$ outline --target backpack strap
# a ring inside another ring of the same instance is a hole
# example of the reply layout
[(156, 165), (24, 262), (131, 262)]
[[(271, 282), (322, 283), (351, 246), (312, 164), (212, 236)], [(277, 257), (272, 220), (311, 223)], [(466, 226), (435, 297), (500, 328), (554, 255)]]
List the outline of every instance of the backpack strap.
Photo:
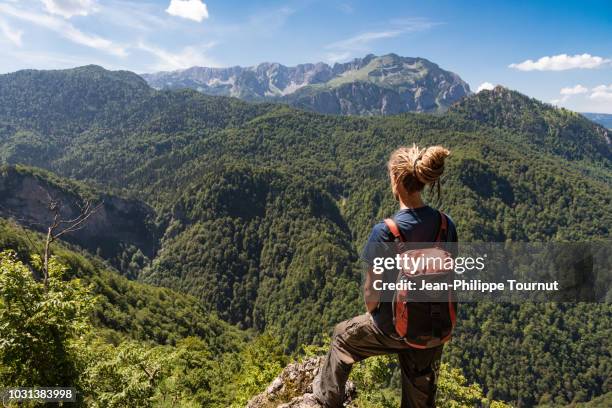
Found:
[(435, 242), (441, 242), (441, 239), (443, 235), (446, 239), (448, 235), (447, 232), (448, 228), (448, 224), (447, 217), (443, 212), (439, 211), (438, 212), (440, 216), (440, 224), (435, 240)]
[(397, 224), (394, 219), (390, 218), (386, 218), (384, 221), (387, 226), (395, 238), (395, 239), (400, 241), (401, 242), (405, 242), (405, 241)]
[[(441, 239), (444, 235), (445, 239), (448, 235), (448, 222), (447, 217), (442, 211), (438, 211), (440, 218), (440, 223), (438, 231), (434, 242), (441, 242)], [(401, 242), (406, 242), (402, 235), (397, 224), (393, 218), (387, 218), (383, 220), (395, 238)]]

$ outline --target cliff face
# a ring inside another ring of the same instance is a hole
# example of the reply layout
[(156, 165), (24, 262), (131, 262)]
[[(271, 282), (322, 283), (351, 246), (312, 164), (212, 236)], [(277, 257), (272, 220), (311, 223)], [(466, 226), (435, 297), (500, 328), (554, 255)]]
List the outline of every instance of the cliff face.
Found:
[(82, 229), (70, 233), (65, 236), (66, 240), (107, 258), (112, 259), (127, 250), (133, 252), (140, 251), (145, 257), (153, 257), (157, 250), (158, 232), (154, 223), (155, 215), (152, 209), (139, 201), (126, 199), (107, 194), (100, 194), (64, 180), (56, 179), (50, 174), (38, 172), (23, 167), (5, 166), (0, 168), (0, 217), (16, 219), (20, 223), (43, 233), (52, 222), (53, 215), (49, 208), (50, 199), (61, 202), (61, 219), (68, 220), (76, 218), (87, 200), (97, 204), (101, 202), (102, 206), (88, 220)]
[(206, 94), (232, 96), (251, 101), (272, 101), (281, 102), (320, 113), (350, 115), (387, 115), (410, 111), (423, 112), (444, 111), (453, 103), (470, 94), (469, 86), (458, 75), (442, 69), (434, 63), (423, 58), (402, 57), (395, 54), (381, 56), (369, 55), (346, 63), (330, 65), (323, 63), (305, 64), (289, 67), (276, 63), (264, 63), (250, 67), (211, 68), (203, 67), (193, 67), (182, 71), (164, 72), (142, 75), (151, 86), (158, 89), (192, 88)]

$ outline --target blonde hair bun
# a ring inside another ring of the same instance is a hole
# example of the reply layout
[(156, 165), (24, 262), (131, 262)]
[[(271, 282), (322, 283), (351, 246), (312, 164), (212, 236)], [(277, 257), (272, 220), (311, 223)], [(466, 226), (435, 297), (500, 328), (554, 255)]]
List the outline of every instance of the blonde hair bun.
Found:
[(414, 166), (414, 171), (417, 178), (420, 181), (424, 184), (431, 184), (438, 180), (443, 173), (445, 160), (450, 154), (449, 150), (441, 146), (437, 145), (425, 149), (420, 155), (420, 159), (417, 160)]
[(388, 168), (390, 175), (395, 183), (400, 183), (405, 186), (408, 191), (419, 191), (423, 189), (425, 185), (434, 184), (444, 172), (444, 163), (446, 158), (450, 155), (450, 151), (444, 147), (437, 145), (422, 149), (415, 144), (411, 147), (401, 147), (392, 152), (388, 164)]

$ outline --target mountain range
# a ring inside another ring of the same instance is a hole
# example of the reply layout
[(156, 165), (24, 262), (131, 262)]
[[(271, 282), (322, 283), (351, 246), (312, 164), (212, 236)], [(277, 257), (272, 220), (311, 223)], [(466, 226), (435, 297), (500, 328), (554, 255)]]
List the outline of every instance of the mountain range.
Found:
[(293, 106), (321, 113), (351, 115), (385, 115), (411, 111), (420, 112), (441, 112), (463, 97), (470, 94), (469, 86), (457, 74), (441, 69), (438, 65), (423, 58), (402, 57), (395, 54), (376, 56), (371, 54), (346, 63), (336, 63), (332, 66), (322, 62), (288, 67), (278, 63), (262, 63), (257, 66), (220, 68), (194, 67), (179, 71), (163, 72), (141, 75), (153, 88), (160, 89), (173, 89), (190, 88), (210, 95), (233, 96), (248, 101), (269, 101), (287, 103)]
[[(270, 102), (250, 103), (234, 98), (207, 95), (190, 89), (156, 90), (135, 73), (86, 66), (68, 70), (50, 71), (26, 70), (0, 76), (0, 217), (17, 222), (1, 221), (0, 249), (13, 248), (26, 260), (31, 250), (23, 228), (44, 232), (43, 208), (49, 194), (64, 200), (69, 210), (86, 199), (105, 202), (105, 208), (88, 228), (69, 236), (59, 251), (76, 275), (89, 279), (106, 300), (96, 312), (97, 328), (117, 343), (124, 336), (173, 346), (183, 337), (196, 335), (218, 352), (224, 335), (234, 344), (250, 333), (276, 333), (282, 350), (292, 353), (312, 343), (321, 342), (334, 324), (361, 311), (359, 251), (375, 222), (395, 212), (396, 204), (388, 188), (384, 163), (395, 146), (417, 143), (423, 146), (442, 144), (451, 150), (440, 199), (432, 194), (425, 197), (453, 217), (462, 241), (570, 241), (610, 239), (612, 159), (610, 131), (569, 110), (556, 108), (502, 87), (465, 96), (441, 114), (413, 113), (371, 117), (324, 115)], [(446, 349), (445, 358), (471, 381), (481, 384), (487, 396), (525, 406), (557, 406), (591, 400), (610, 391), (610, 305), (585, 304), (462, 304), (455, 339)], [(218, 356), (214, 363), (237, 375), (243, 369)], [(273, 355), (248, 351), (261, 360)], [(163, 308), (177, 310), (175, 320)], [(230, 406), (222, 398), (216, 406)], [(193, 317), (187, 311), (198, 304)], [(99, 233), (108, 246), (95, 239)]]
[(599, 124), (609, 129), (612, 129), (612, 114), (594, 113), (589, 113), (583, 112), (585, 113), (581, 113), (590, 120)]

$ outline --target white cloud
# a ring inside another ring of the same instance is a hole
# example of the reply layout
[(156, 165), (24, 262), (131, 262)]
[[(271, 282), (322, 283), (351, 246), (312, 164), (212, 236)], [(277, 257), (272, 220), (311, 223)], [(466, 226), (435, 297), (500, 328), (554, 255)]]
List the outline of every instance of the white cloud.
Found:
[(591, 89), (595, 92), (608, 91), (612, 91), (612, 85), (599, 85)]
[(612, 113), (612, 84), (608, 85), (599, 85), (590, 89), (582, 85), (576, 85), (572, 87), (565, 87), (560, 90), (560, 97), (549, 101), (553, 104), (571, 109), (580, 112), (589, 112)]
[(22, 39), (23, 31), (14, 29), (7, 23), (3, 20), (0, 19), (0, 33), (12, 43), (16, 46), (20, 47), (22, 44)]
[(35, 13), (19, 9), (6, 4), (0, 4), (0, 14), (5, 14), (10, 16), (39, 26), (55, 32), (65, 38), (77, 44), (96, 49), (118, 56), (126, 56), (127, 52), (124, 46), (117, 44), (110, 40), (93, 34), (89, 34), (81, 31), (71, 24), (64, 20), (48, 15)]
[(63, 16), (65, 18), (70, 18), (74, 16), (85, 16), (96, 11), (96, 4), (95, 0), (41, 0), (46, 9), (49, 13)]
[(546, 56), (541, 58), (536, 61), (531, 60), (527, 60), (520, 63), (514, 63), (509, 65), (509, 67), (522, 71), (560, 71), (574, 69), (592, 69), (604, 66), (612, 62), (610, 59), (594, 56), (586, 53), (584, 54), (571, 56), (566, 54), (561, 54), (553, 56)]
[(560, 94), (563, 95), (574, 95), (583, 94), (588, 92), (587, 88), (579, 84), (572, 87), (565, 87), (560, 90)]
[(567, 87), (561, 88), (560, 93), (560, 98), (554, 99), (550, 102), (555, 105), (558, 105), (567, 101), (571, 96), (578, 95), (588, 93), (589, 89), (582, 85), (578, 84), (572, 87)]
[(593, 100), (599, 100), (607, 102), (612, 102), (612, 84), (610, 85), (601, 85), (597, 86), (592, 89), (592, 94), (588, 97)]
[(492, 83), (488, 82), (482, 82), (478, 87), (476, 93), (477, 93), (483, 90), (493, 90), (495, 86)]
[(346, 61), (351, 58), (351, 53), (349, 52), (328, 52), (330, 53), (326, 53), (325, 58), (326, 62), (331, 63)]
[(195, 66), (201, 66), (214, 67), (219, 65), (205, 55), (205, 50), (213, 47), (215, 43), (209, 43), (200, 48), (189, 46), (183, 48), (180, 52), (176, 53), (170, 52), (161, 48), (141, 42), (138, 46), (138, 48), (155, 56), (159, 60), (150, 69), (153, 71), (164, 71), (179, 70)]
[(199, 22), (201, 22), (209, 17), (207, 5), (200, 0), (171, 0), (166, 12), (171, 15)]

